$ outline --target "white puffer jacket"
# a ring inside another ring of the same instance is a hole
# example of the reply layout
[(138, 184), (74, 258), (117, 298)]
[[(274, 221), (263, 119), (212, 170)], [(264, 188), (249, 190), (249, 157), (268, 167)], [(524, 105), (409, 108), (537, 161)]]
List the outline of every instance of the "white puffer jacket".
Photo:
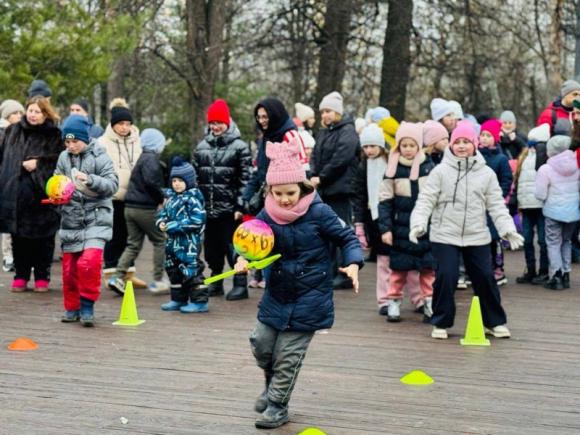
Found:
[(537, 175), (536, 166), (536, 162), (537, 156), (535, 148), (529, 148), (528, 153), (523, 162), (520, 170), (517, 187), (517, 192), (518, 208), (523, 209), (537, 209), (542, 208), (543, 202), (537, 199), (535, 195), (536, 175)]
[(443, 161), (430, 174), (421, 192), (411, 215), (411, 228), (421, 227), (426, 229), (431, 216), (430, 241), (457, 246), (481, 246), (491, 243), (491, 237), (486, 220), (486, 211), (489, 213), (501, 237), (508, 233), (517, 231), (504, 203), (501, 190), (495, 172), (486, 165), (485, 159), (479, 152), (468, 158), (458, 158), (447, 148), (444, 153)]
[(124, 137), (116, 134), (109, 123), (104, 134), (98, 138), (98, 144), (104, 147), (107, 153), (113, 162), (113, 165), (119, 181), (119, 187), (113, 198), (115, 200), (124, 201), (127, 191), (132, 171), (142, 152), (138, 128), (132, 124), (130, 134)]

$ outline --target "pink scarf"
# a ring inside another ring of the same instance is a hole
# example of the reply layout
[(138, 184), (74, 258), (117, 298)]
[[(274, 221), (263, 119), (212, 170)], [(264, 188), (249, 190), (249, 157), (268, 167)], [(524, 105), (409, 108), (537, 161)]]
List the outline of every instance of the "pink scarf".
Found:
[(296, 205), (289, 209), (281, 208), (276, 202), (271, 193), (268, 193), (265, 200), (265, 209), (268, 214), (277, 224), (284, 225), (291, 223), (306, 214), (317, 193), (313, 192), (301, 198)]

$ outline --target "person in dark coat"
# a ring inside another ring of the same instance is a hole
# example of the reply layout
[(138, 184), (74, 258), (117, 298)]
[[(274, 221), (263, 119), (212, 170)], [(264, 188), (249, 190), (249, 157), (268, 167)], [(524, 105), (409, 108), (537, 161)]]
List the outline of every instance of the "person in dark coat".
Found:
[[(352, 183), (359, 163), (360, 142), (351, 116), (344, 113), (342, 96), (337, 92), (332, 92), (323, 98), (319, 107), (321, 114), (323, 127), (318, 136), (311, 157), (311, 181), (318, 191), (321, 197), (348, 226), (352, 225), (352, 216), (351, 197), (353, 193)], [(333, 266), (334, 279), (333, 286), (337, 289), (345, 289), (352, 288), (352, 284), (344, 275), (339, 273), (338, 268), (339, 261), (338, 257)]]
[(252, 207), (254, 210), (245, 210), (259, 212), (263, 206), (263, 195), (259, 198), (255, 197), (262, 195), (265, 182), (266, 175), (269, 165), (269, 160), (266, 154), (266, 146), (267, 142), (279, 143), (283, 142), (287, 143), (298, 138), (300, 141), (300, 160), (302, 164), (306, 166), (309, 162), (305, 148), (302, 140), (295, 125), (282, 102), (278, 99), (273, 97), (269, 97), (260, 101), (256, 106), (254, 110), (254, 114), (256, 121), (256, 125), (261, 134), (257, 141), (258, 147), (256, 162), (256, 169), (252, 174), (243, 193), (243, 198), (246, 208)]
[[(250, 337), (252, 351), (259, 367), (265, 371), (266, 389), (255, 403), (255, 410), (261, 414), (255, 422), (257, 428), (274, 428), (282, 425), (288, 421), (288, 403), (310, 342), (316, 330), (330, 328), (334, 320), (333, 295), (330, 268), (333, 255), (330, 250), (330, 242), (342, 247), (344, 262), (343, 271), (353, 280), (355, 292), (358, 292), (358, 271), (363, 265), (363, 254), (358, 241), (352, 230), (341, 221), (328, 205), (323, 203), (311, 184), (307, 181), (305, 172), (298, 158), (299, 146), (297, 142), (288, 143), (269, 143), (267, 147), (268, 156), (271, 160), (267, 175), (268, 191), (264, 209), (256, 216), (270, 225), (274, 233), (275, 243), (272, 254), (281, 254), (281, 258), (272, 264), (266, 274), (266, 289), (259, 305), (258, 322)], [(238, 272), (247, 271), (248, 261), (240, 257), (235, 267)]]
[[(500, 138), (501, 123), (496, 119), (492, 119), (484, 122), (481, 126), (479, 145), (479, 150), (483, 156), (487, 164), (495, 173), (502, 191), (502, 195), (505, 200), (510, 193), (513, 181), (513, 176), (508, 159), (501, 151), (498, 145)], [(493, 223), (492, 218), (487, 214), (487, 221), (492, 240), (490, 247), (495, 277), (498, 287), (507, 283), (507, 279), (504, 272), (504, 260), (503, 249), (499, 234)]]
[(54, 247), (54, 237), (59, 227), (59, 216), (52, 205), (41, 205), (41, 200), (46, 198), (45, 191), (46, 182), (53, 174), (59, 154), (64, 148), (64, 143), (57, 125), (58, 116), (45, 97), (35, 96), (27, 102), (25, 116), (19, 122), (8, 127), (4, 139), (0, 145), (0, 185), (3, 191), (0, 201), (0, 233), (12, 233), (15, 275), (11, 290), (18, 292), (25, 290), (33, 268), (34, 269), (35, 291), (44, 292), (48, 290)]
[(395, 322), (400, 321), (400, 307), (403, 295), (402, 291), (406, 283), (409, 271), (419, 271), (419, 284), (425, 317), (429, 319), (432, 314), (432, 305), (433, 283), (435, 279), (434, 261), (428, 236), (422, 237), (416, 245), (409, 240), (410, 216), (418, 197), (421, 188), (434, 165), (422, 150), (423, 128), (421, 123), (402, 122), (396, 134), (396, 146), (391, 152), (385, 178), (381, 184), (379, 195), (379, 229), (384, 243), (391, 246), (390, 259), (391, 273), (387, 295), (388, 303), (387, 321)]
[(500, 116), (501, 125), (500, 138), (500, 143), (501, 149), (508, 159), (509, 160), (517, 159), (523, 150), (526, 149), (527, 143), (527, 137), (516, 130), (517, 124), (515, 114), (511, 111), (504, 111)]
[[(229, 264), (233, 267), (235, 259), (232, 247), (232, 238), (236, 227), (243, 217), (243, 193), (250, 176), (251, 164), (251, 154), (248, 144), (243, 141), (237, 127), (230, 117), (230, 110), (225, 100), (217, 100), (208, 107), (207, 116), (210, 132), (197, 146), (193, 154), (193, 163), (198, 175), (199, 188), (204, 195), (207, 218), (204, 246), (205, 259), (213, 276), (222, 273), (225, 262), (223, 258), (227, 257)], [(234, 286), (226, 296), (226, 300), (248, 299), (247, 275), (234, 276)], [(210, 295), (224, 295), (223, 280), (210, 285)]]
[(125, 280), (128, 270), (137, 258), (142, 248), (145, 235), (153, 245), (153, 281), (148, 288), (152, 293), (159, 294), (169, 292), (169, 284), (163, 280), (165, 253), (165, 235), (155, 224), (157, 211), (163, 205), (164, 197), (162, 188), (164, 184), (163, 170), (160, 161), (160, 156), (165, 147), (166, 139), (160, 131), (155, 129), (146, 129), (141, 132), (140, 138), (143, 151), (132, 171), (125, 200), (124, 216), (126, 221), (128, 236), (127, 246), (119, 259), (114, 276), (109, 279), (108, 284), (109, 288), (118, 293), (124, 293), (125, 285)]

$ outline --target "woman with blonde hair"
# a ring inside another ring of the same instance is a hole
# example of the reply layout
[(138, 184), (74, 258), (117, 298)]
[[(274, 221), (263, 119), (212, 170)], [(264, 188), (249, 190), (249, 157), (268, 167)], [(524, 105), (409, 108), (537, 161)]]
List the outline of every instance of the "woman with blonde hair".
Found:
[(57, 124), (59, 117), (46, 97), (38, 95), (27, 100), (25, 116), (18, 122), (7, 127), (4, 138), (0, 144), (0, 181), (3, 191), (0, 201), (0, 233), (10, 233), (12, 238), (15, 274), (11, 291), (20, 292), (25, 291), (33, 269), (35, 281), (34, 291), (46, 292), (49, 286), (50, 272), (54, 249), (54, 236), (59, 227), (59, 217), (52, 205), (41, 205), (45, 190), (46, 183), (54, 171), (58, 157), (64, 146)]

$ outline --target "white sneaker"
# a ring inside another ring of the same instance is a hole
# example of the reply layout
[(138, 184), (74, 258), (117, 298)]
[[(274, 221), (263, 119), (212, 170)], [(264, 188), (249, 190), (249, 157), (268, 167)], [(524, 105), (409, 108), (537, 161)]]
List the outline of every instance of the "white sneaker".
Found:
[(460, 289), (467, 289), (467, 285), (465, 277), (460, 276), (458, 280), (457, 287), (455, 288)]
[(490, 329), (485, 327), (485, 331), (487, 335), (488, 334), (492, 335), (497, 338), (510, 338), (511, 334), (509, 330), (505, 324), (503, 325), (499, 325)]
[(150, 283), (148, 287), (149, 292), (153, 293), (154, 294), (168, 294), (170, 290), (170, 287), (168, 283), (164, 281), (155, 281), (151, 283)]
[(447, 339), (448, 337), (447, 329), (442, 328), (434, 327), (431, 333), (431, 337), (435, 339)]
[(3, 265), (2, 267), (4, 272), (10, 272), (14, 271), (14, 263), (13, 258), (8, 257), (4, 257), (3, 261)]
[(400, 310), (401, 300), (399, 299), (394, 299), (396, 300), (391, 300), (388, 306), (387, 307), (387, 321), (390, 322), (398, 322), (401, 320), (400, 315)]

